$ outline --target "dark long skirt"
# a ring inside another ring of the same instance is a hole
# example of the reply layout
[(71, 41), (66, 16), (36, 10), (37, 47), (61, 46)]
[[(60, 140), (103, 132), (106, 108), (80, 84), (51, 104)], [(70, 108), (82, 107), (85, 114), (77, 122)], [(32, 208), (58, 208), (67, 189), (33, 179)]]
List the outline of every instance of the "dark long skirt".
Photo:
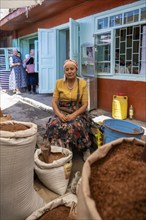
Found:
[(27, 84), (28, 86), (31, 85), (35, 85), (33, 86), (38, 85), (38, 74), (39, 73), (35, 72), (30, 74), (27, 73)]

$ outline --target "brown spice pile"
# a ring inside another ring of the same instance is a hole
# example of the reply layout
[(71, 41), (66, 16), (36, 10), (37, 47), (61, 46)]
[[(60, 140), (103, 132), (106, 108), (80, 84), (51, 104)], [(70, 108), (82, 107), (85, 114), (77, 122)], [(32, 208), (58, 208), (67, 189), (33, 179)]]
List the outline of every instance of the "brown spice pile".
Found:
[(25, 126), (27, 125), (14, 123), (12, 124), (0, 124), (0, 130), (12, 132), (18, 132), (16, 131), (26, 130), (30, 128), (31, 127)]
[(76, 220), (74, 219), (69, 217), (70, 208), (69, 208), (65, 206), (62, 205), (58, 206), (58, 207), (48, 211), (41, 217), (37, 220)]
[(103, 220), (146, 220), (146, 164), (141, 159), (142, 154), (144, 149), (142, 146), (135, 145), (132, 143), (125, 142), (117, 146), (109, 152), (107, 156), (104, 158), (95, 162), (91, 167), (90, 188), (91, 192), (91, 196), (94, 200), (98, 211)]
[[(52, 163), (53, 161), (58, 160), (64, 157), (66, 157), (66, 155), (63, 155), (65, 154), (59, 152), (58, 154), (58, 152), (56, 153), (51, 152), (49, 156), (48, 157), (48, 161), (47, 159), (48, 163)], [(41, 154), (38, 156), (40, 160), (44, 162), (44, 160), (42, 154)]]

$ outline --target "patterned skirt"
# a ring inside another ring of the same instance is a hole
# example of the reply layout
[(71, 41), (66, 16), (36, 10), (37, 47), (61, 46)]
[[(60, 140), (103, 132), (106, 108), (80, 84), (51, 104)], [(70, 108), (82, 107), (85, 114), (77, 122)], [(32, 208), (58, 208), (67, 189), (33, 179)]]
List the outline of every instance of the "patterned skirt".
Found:
[[(48, 123), (46, 124), (47, 128), (46, 133), (51, 144), (56, 144), (61, 146), (62, 147), (76, 148), (80, 151), (84, 151), (91, 146), (91, 142), (89, 134), (90, 128), (90, 118), (88, 121), (87, 113), (84, 113), (76, 118), (76, 119), (63, 123), (56, 115), (49, 117)], [(68, 102), (68, 105), (65, 101), (65, 105), (64, 106), (67, 107), (67, 104), (70, 109), (72, 109), (71, 108), (75, 110), (75, 102)], [(61, 101), (61, 106), (63, 106), (63, 101), (62, 103)]]
[(9, 90), (13, 90), (22, 88), (26, 87), (26, 74), (22, 65), (21, 66), (15, 67), (12, 68), (9, 78)]

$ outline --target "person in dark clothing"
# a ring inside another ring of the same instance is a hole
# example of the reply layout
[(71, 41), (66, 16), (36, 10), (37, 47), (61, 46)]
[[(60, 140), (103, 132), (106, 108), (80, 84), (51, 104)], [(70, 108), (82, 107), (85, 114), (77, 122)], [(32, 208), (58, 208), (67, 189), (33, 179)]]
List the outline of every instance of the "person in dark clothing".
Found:
[(30, 51), (30, 57), (28, 61), (27, 60), (26, 65), (27, 81), (27, 88), (29, 93), (34, 92), (32, 93), (36, 94), (36, 87), (38, 84), (38, 73), (36, 72), (28, 73), (27, 66), (29, 64), (34, 64), (34, 51), (32, 48)]

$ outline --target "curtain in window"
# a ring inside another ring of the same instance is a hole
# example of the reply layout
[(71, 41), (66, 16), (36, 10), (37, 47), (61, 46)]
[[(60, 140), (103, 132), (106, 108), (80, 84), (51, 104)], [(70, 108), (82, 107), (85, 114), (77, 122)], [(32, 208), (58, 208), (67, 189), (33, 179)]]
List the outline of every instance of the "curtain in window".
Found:
[(141, 59), (141, 67), (140, 74), (145, 74), (146, 76), (146, 26), (143, 26), (142, 42), (142, 46)]

